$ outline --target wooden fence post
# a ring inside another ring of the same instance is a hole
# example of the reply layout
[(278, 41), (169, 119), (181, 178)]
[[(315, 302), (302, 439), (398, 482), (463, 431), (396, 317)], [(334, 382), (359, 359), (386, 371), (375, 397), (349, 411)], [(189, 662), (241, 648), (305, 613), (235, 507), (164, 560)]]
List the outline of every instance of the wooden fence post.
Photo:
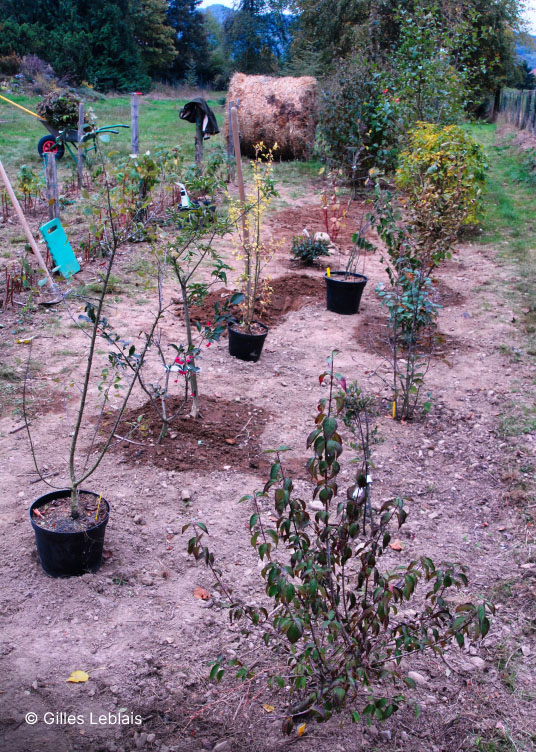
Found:
[(236, 107), (235, 101), (229, 101), (228, 106), (227, 120), (228, 122), (228, 137), (227, 142), (228, 164), (228, 169), (227, 182), (231, 182), (234, 178), (235, 169), (234, 168), (234, 161), (235, 155), (234, 155), (233, 132), (233, 124), (231, 114), (232, 108)]
[(55, 218), (60, 219), (58, 186), (56, 156), (49, 151), (46, 155), (46, 169), (45, 173), (46, 177), (47, 199), (48, 205), (49, 221)]
[(84, 103), (80, 101), (79, 108), (78, 126), (77, 163), (77, 169), (78, 185), (79, 191), (82, 187), (83, 179), (83, 147), (82, 140), (84, 133)]
[(201, 173), (202, 170), (203, 156), (203, 146), (204, 148), (203, 139), (203, 130), (202, 126), (203, 122), (203, 116), (199, 108), (197, 108), (196, 123), (195, 146), (195, 162)]
[(134, 156), (139, 154), (139, 113), (139, 95), (135, 93), (131, 95), (131, 152)]

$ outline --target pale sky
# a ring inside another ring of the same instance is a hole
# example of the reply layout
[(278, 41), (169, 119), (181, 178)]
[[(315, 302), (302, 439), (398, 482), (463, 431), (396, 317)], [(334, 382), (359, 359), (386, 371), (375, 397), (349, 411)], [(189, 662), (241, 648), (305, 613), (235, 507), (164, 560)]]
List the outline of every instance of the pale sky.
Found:
[[(536, 5), (534, 0), (529, 0), (526, 4), (527, 7), (524, 14), (523, 14), (528, 23), (528, 31), (536, 35)], [(221, 4), (230, 7), (234, 6), (233, 0), (204, 0), (199, 7), (204, 8), (214, 4)]]

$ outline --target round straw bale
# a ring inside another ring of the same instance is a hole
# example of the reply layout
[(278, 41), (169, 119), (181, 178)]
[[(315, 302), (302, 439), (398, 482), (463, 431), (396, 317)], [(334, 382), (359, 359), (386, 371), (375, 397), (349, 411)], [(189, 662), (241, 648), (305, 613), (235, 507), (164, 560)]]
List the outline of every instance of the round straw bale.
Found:
[[(291, 159), (306, 159), (310, 157), (314, 142), (317, 119), (317, 80), (312, 77), (286, 77), (250, 76), (236, 72), (231, 79), (227, 97), (227, 105), (231, 102), (238, 103), (238, 111), (240, 130), (241, 153), (251, 157), (255, 155), (255, 145), (262, 141), (267, 147), (272, 148), (276, 142), (278, 147), (274, 158)], [(224, 134), (227, 139), (228, 129), (229, 106), (227, 106), (224, 128)]]

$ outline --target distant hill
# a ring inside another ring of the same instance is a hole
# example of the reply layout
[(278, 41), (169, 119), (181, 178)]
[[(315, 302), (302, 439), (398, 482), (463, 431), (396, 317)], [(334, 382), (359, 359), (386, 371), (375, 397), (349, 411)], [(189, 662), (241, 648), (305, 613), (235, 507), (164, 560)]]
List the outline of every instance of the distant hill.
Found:
[(223, 25), (228, 17), (234, 12), (232, 8), (226, 6), (221, 4), (213, 4), (203, 9), (200, 9), (201, 12), (210, 13), (219, 23)]
[(516, 45), (516, 53), (521, 60), (526, 60), (528, 64), (530, 69), (536, 68), (536, 35), (527, 35), (533, 40), (533, 44), (520, 43), (522, 42), (518, 38), (518, 42)]

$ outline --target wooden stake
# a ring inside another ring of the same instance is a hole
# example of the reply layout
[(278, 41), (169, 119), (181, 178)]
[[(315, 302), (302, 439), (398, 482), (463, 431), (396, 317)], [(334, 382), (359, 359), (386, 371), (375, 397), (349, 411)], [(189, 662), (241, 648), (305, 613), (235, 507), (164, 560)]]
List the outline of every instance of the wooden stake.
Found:
[(82, 141), (84, 134), (84, 103), (80, 102), (79, 106), (78, 129), (78, 139), (77, 162), (77, 167), (78, 185), (79, 191), (82, 187), (83, 181), (83, 146)]
[(228, 171), (227, 182), (231, 182), (231, 180), (234, 180), (234, 156), (233, 131), (233, 127), (231, 113), (232, 108), (237, 106), (234, 101), (230, 101), (228, 105), (228, 141), (227, 145), (228, 159)]
[(246, 201), (241, 159), (238, 118), (237, 110), (234, 105), (231, 109), (231, 120), (233, 135), (233, 142), (236, 167), (236, 174), (240, 200), (243, 207), (242, 218), (244, 241), (245, 245), (249, 245), (249, 236), (245, 213), (245, 209)]
[(196, 124), (195, 147), (195, 162), (201, 173), (202, 170), (203, 154), (203, 148), (204, 144), (202, 124), (203, 118), (202, 113), (197, 108)]
[(139, 115), (139, 98), (138, 94), (131, 94), (131, 126), (132, 130), (131, 145), (131, 152), (134, 156), (139, 154), (139, 127), (138, 123)]
[(48, 286), (55, 291), (55, 284), (48, 270), (25, 218), (17, 198), (16, 197), (6, 172), (0, 159), (0, 175), (6, 187), (9, 196), (21, 223), (30, 245), (38, 261), (39, 265), (46, 275)]
[(60, 218), (59, 205), (59, 199), (56, 158), (54, 154), (50, 152), (46, 154), (46, 169), (45, 173), (46, 179), (47, 195), (49, 219)]

